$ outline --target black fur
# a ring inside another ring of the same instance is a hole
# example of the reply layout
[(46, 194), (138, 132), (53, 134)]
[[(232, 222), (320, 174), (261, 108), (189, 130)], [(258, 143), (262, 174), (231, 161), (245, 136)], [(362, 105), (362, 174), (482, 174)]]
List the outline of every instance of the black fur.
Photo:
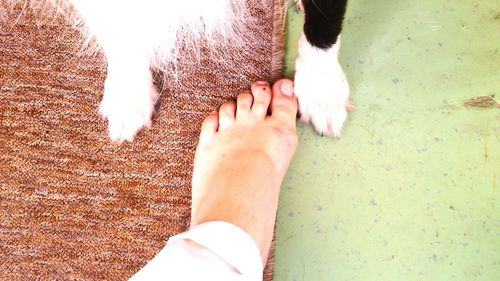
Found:
[(340, 34), (342, 28), (342, 24), (347, 4), (347, 0), (302, 0), (305, 16), (304, 32), (308, 41), (312, 46), (323, 49), (327, 49), (336, 43), (337, 36)]

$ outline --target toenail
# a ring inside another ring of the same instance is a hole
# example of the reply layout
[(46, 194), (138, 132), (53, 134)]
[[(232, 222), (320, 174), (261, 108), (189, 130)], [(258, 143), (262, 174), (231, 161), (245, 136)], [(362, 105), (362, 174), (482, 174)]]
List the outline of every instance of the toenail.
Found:
[(270, 86), (268, 82), (266, 81), (258, 81), (254, 83), (258, 84), (256, 85), (263, 86)]
[(281, 92), (285, 95), (290, 97), (293, 96), (294, 90), (293, 83), (290, 81), (285, 81), (281, 84), (280, 88)]

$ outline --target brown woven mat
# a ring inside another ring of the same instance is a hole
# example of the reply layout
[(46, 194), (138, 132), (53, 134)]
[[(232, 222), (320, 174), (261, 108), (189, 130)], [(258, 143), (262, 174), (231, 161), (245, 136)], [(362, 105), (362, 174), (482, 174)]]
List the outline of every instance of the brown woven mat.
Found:
[[(211, 111), (216, 109), (225, 101), (233, 99), (240, 90), (247, 89), (251, 81), (258, 79), (269, 80), (281, 75), (283, 0), (255, 0), (251, 7), (253, 15), (259, 17), (259, 27), (249, 30), (258, 40), (246, 49), (227, 46), (227, 57), (215, 60), (203, 55), (199, 63), (180, 62), (180, 86), (167, 83), (159, 110), (154, 119), (152, 128), (142, 131), (134, 142), (117, 146), (110, 143), (106, 131), (106, 124), (96, 113), (102, 94), (106, 62), (102, 53), (92, 57), (76, 56), (79, 50), (78, 33), (66, 22), (36, 26), (34, 16), (26, 10), (13, 29), (0, 26), (0, 280), (125, 280), (149, 261), (163, 246), (170, 236), (187, 229), (190, 215), (190, 182), (193, 157), (201, 121)], [(265, 272), (265, 280), (272, 280), (272, 258)]]

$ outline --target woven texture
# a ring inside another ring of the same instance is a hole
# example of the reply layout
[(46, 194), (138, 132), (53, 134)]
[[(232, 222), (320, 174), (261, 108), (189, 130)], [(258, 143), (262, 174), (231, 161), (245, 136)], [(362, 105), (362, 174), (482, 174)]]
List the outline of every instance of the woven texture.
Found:
[[(134, 142), (115, 146), (108, 140), (105, 122), (98, 116), (97, 109), (102, 96), (107, 61), (102, 53), (89, 57), (77, 55), (81, 48), (78, 31), (71, 28), (71, 23), (58, 19), (49, 24), (37, 25), (35, 17), (26, 10), (12, 28), (0, 27), (0, 280), (125, 280), (142, 267), (162, 248), (169, 237), (187, 229), (190, 215), (190, 184), (193, 158), (201, 122), (208, 112), (216, 109), (224, 102), (233, 99), (240, 90), (247, 89), (252, 81), (257, 79), (272, 80), (281, 74), (282, 36), (284, 4), (282, 0), (256, 0), (259, 4), (250, 4), (251, 14), (258, 18), (259, 26), (248, 30), (258, 40), (246, 48), (236, 48), (230, 45), (218, 47), (227, 49), (227, 57), (214, 58), (202, 53), (199, 61), (179, 61), (179, 83), (172, 83), (168, 73), (163, 76), (167, 82), (161, 94), (162, 98), (151, 129), (142, 130)], [(265, 280), (272, 280), (272, 257), (265, 271)]]

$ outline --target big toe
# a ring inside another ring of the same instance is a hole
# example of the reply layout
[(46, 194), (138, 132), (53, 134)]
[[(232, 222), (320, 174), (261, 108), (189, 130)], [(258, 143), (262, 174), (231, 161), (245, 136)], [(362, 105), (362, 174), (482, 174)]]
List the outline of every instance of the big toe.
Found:
[(274, 83), (272, 90), (271, 113), (271, 117), (275, 118), (292, 126), (295, 126), (298, 107), (298, 103), (297, 99), (294, 95), (294, 88), (293, 81), (288, 79), (281, 79)]

